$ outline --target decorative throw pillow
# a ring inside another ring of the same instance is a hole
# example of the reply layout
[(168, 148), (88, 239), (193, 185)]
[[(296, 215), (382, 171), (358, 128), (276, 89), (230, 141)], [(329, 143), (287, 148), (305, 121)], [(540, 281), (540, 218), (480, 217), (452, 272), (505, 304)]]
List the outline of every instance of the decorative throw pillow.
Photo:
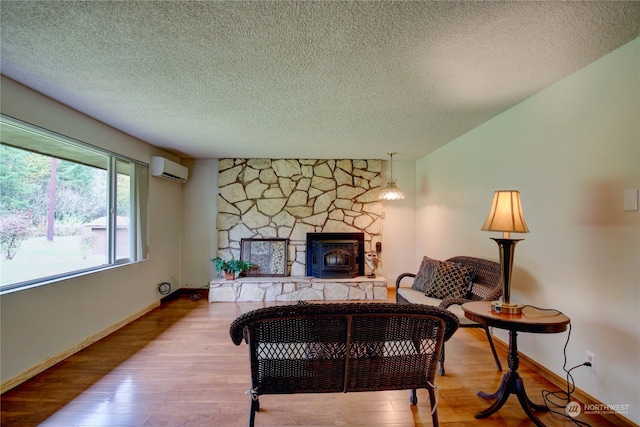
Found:
[(380, 357), (384, 356), (384, 342), (371, 341), (373, 342), (355, 342), (351, 343), (350, 350), (350, 358), (359, 359), (366, 359)]
[(472, 284), (474, 272), (473, 267), (464, 266), (457, 264), (446, 262), (439, 262), (434, 273), (432, 282), (425, 292), (426, 296), (439, 299), (452, 298), (461, 298), (465, 297)]
[(434, 272), (436, 268), (440, 261), (424, 256), (422, 261), (417, 274), (412, 285), (412, 289), (419, 290), (417, 291), (425, 292), (430, 285), (432, 281)]
[(344, 343), (318, 342), (309, 342), (305, 351), (305, 355), (307, 358), (316, 360), (323, 359), (342, 359), (345, 357), (346, 347)]

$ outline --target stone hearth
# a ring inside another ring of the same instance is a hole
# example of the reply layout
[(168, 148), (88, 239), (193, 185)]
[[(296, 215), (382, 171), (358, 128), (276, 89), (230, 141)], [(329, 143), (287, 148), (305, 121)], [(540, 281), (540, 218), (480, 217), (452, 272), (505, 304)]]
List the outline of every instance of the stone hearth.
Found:
[(344, 279), (322, 279), (311, 277), (287, 277), (247, 277), (234, 280), (214, 280), (210, 282), (209, 295), (209, 302), (263, 301), (296, 301), (303, 300), (312, 301), (316, 300), (333, 301), (356, 300), (387, 300), (387, 284), (384, 277), (368, 278), (364, 276)]

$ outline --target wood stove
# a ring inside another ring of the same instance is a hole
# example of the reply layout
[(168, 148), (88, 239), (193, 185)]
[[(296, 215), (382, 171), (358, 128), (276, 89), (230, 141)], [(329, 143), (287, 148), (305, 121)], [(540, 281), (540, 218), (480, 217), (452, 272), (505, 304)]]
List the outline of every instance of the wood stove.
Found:
[(307, 239), (306, 268), (307, 276), (311, 276), (319, 278), (351, 278), (364, 275), (364, 233), (307, 233)]

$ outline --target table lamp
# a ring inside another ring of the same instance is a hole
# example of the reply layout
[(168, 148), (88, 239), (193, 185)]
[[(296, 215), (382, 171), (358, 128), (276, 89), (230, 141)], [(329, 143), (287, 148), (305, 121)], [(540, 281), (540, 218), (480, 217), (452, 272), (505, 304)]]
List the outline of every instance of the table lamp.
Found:
[(491, 305), (492, 310), (496, 312), (511, 314), (520, 314), (522, 311), (522, 304), (514, 304), (510, 302), (510, 292), (511, 276), (514, 252), (516, 243), (524, 239), (514, 239), (510, 238), (510, 232), (523, 233), (528, 233), (528, 229), (523, 216), (519, 192), (515, 190), (500, 190), (494, 192), (493, 202), (488, 216), (482, 228), (483, 231), (498, 231), (503, 232), (503, 238), (492, 238), (499, 246), (501, 272), (501, 281), (503, 288), (502, 301), (494, 301)]

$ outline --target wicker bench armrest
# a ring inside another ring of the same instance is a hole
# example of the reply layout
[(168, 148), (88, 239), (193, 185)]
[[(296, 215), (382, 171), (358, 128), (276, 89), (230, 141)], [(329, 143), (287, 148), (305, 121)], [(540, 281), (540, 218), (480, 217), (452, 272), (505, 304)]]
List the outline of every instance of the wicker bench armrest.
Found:
[(499, 300), (502, 296), (502, 288), (501, 286), (497, 286), (496, 288), (492, 290), (493, 291), (485, 295), (484, 296), (483, 300), (488, 301), (494, 301)]
[(464, 298), (445, 298), (439, 305), (439, 307), (442, 308), (446, 309), (452, 305), (461, 305), (467, 302), (471, 302), (472, 300)]
[(397, 290), (400, 286), (400, 283), (402, 279), (406, 277), (415, 278), (416, 276), (416, 274), (410, 273), (404, 273), (400, 275), (399, 275), (397, 279), (396, 280), (396, 288)]

